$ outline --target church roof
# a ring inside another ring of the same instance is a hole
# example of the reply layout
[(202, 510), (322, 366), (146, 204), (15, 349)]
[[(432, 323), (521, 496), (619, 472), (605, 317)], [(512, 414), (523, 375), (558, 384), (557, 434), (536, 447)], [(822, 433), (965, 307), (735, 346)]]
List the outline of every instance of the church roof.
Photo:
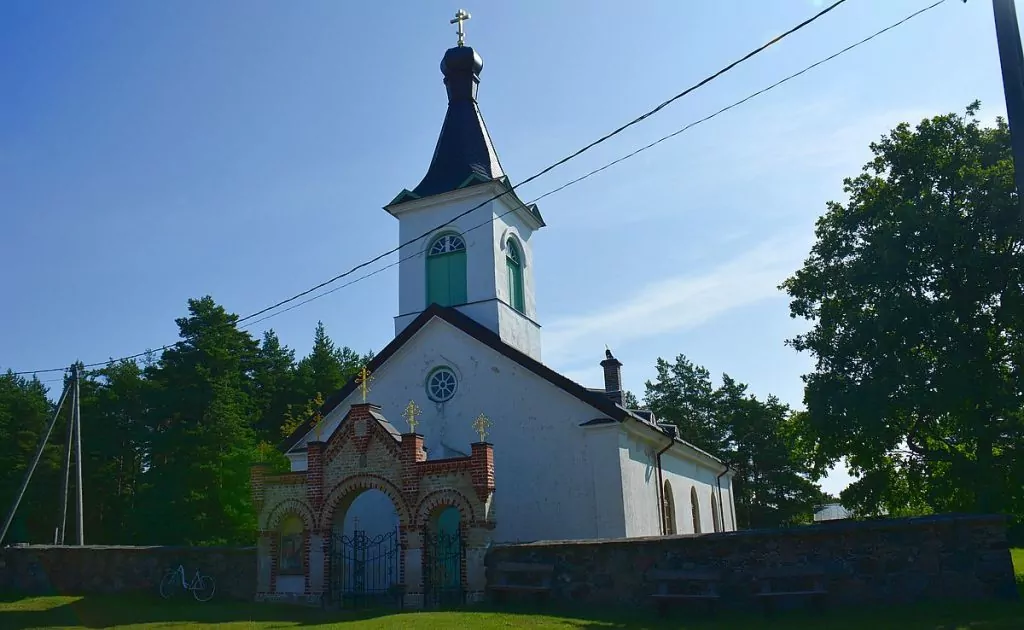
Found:
[[(375, 372), (383, 365), (406, 343), (435, 317), (444, 321), (511, 360), (562, 390), (594, 408), (612, 421), (622, 422), (633, 420), (663, 435), (668, 435), (638, 413), (621, 407), (607, 397), (603, 390), (596, 391), (575, 382), (502, 341), (496, 333), (454, 308), (432, 304), (421, 313), (378, 353), (373, 357), (367, 366), (367, 371)], [(353, 377), (347, 384), (329, 396), (320, 410), (319, 417), (325, 417), (358, 388), (357, 378)], [(288, 452), (314, 427), (316, 420), (316, 415), (301, 425), (278, 446), (284, 452)], [(695, 446), (676, 437), (676, 441), (717, 462), (721, 460)]]
[(473, 48), (466, 46), (457, 46), (446, 51), (441, 63), (441, 69), (448, 95), (448, 108), (429, 168), (423, 179), (412, 191), (418, 198), (438, 194), (462, 188), (469, 183), (488, 181), (503, 177), (504, 173), (478, 106), (476, 96), (479, 83), (479, 74), (483, 67), (483, 61)]
[(483, 67), (482, 59), (473, 48), (459, 45), (446, 51), (440, 65), (448, 96), (448, 108), (427, 173), (413, 190), (405, 189), (387, 205), (392, 206), (408, 201), (445, 193), (483, 183), (497, 181), (504, 185), (515, 201), (524, 206), (543, 224), (538, 208), (532, 204), (528, 206), (520, 200), (513, 190), (503, 170), (477, 103), (479, 75)]

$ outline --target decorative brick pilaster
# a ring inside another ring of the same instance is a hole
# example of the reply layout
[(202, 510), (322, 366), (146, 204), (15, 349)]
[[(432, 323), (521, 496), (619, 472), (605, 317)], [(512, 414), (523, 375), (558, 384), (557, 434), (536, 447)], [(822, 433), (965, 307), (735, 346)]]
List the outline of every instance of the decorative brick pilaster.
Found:
[(261, 509), (263, 504), (265, 493), (265, 478), (269, 469), (269, 465), (264, 463), (256, 463), (251, 466), (250, 471), (250, 483), (253, 505), (258, 514)]
[(306, 478), (307, 500), (315, 514), (320, 509), (323, 497), (323, 478), (324, 452), (325, 444), (321, 441), (312, 441), (307, 444), (307, 465)]
[(320, 591), (325, 592), (329, 591), (331, 582), (331, 566), (332, 544), (332, 528), (326, 528), (313, 531), (320, 536), (322, 553), (321, 561), (322, 575), (322, 585)]
[(471, 444), (472, 479), (472, 483), (478, 497), (482, 502), (486, 502), (487, 498), (493, 493), (495, 488), (494, 465), (493, 446), (489, 443), (481, 442)]
[(401, 436), (400, 453), (400, 459), (402, 470), (402, 491), (414, 497), (418, 491), (420, 473), (416, 463), (426, 461), (426, 453), (424, 449), (424, 436), (414, 433), (408, 433)]
[(311, 594), (312, 589), (311, 580), (311, 566), (310, 562), (311, 558), (311, 530), (303, 530), (303, 550), (304, 582), (304, 594), (307, 595)]
[(270, 543), (269, 547), (270, 551), (270, 558), (271, 564), (270, 569), (269, 592), (274, 594), (276, 591), (277, 581), (279, 566), (279, 536), (273, 534), (270, 539)]

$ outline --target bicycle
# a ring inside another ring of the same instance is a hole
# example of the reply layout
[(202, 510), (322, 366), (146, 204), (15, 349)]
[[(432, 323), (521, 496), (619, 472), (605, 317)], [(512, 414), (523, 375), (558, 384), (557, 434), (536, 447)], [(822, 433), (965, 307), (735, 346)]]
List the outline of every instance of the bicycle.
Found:
[(159, 584), (159, 593), (163, 599), (168, 599), (179, 589), (191, 591), (195, 599), (200, 602), (209, 601), (213, 596), (216, 588), (214, 579), (209, 576), (202, 575), (198, 569), (190, 582), (186, 582), (184, 566), (180, 565), (175, 569), (168, 570)]

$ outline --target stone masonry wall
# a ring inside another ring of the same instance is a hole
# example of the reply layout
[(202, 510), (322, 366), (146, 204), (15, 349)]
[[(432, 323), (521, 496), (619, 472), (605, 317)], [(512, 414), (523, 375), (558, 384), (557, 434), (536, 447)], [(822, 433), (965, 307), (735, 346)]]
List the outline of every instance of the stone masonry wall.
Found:
[(94, 546), (75, 547), (68, 546), (23, 545), (0, 548), (0, 592), (83, 595), (135, 593), (157, 595), (159, 582), (168, 569), (183, 565), (189, 581), (197, 570), (216, 579), (215, 599), (253, 600), (256, 591), (255, 584), (256, 555), (253, 547), (229, 548)]
[(501, 562), (541, 562), (555, 565), (553, 600), (608, 606), (650, 606), (654, 585), (644, 580), (647, 569), (683, 570), (707, 568), (721, 570), (723, 605), (732, 608), (753, 607), (754, 573), (760, 569), (815, 565), (826, 573), (826, 585), (831, 605), (886, 604), (907, 603), (935, 599), (988, 599), (1017, 597), (1004, 517), (943, 515), (932, 517), (856, 522), (835, 522), (783, 529), (744, 531), (699, 535), (588, 541), (546, 542), (494, 546), (486, 557), (488, 584), (494, 584), (496, 565)]

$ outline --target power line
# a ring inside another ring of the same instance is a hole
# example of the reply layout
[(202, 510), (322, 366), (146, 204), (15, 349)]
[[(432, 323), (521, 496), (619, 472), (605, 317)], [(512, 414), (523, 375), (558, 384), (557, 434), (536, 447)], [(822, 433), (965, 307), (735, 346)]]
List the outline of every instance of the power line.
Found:
[[(943, 4), (947, 0), (939, 0), (933, 4), (923, 8), (888, 26), (770, 85), (683, 127), (583, 175), (544, 193), (527, 203), (527, 205), (535, 203), (654, 147), (691, 129), (788, 82), (823, 64), (828, 62), (866, 43), (922, 14)], [(418, 251), (355, 279), (306, 299), (293, 305), (250, 322), (245, 327), (253, 325), (289, 311), (380, 273), (410, 259), (423, 256), (424, 251)], [(467, 229), (464, 233), (492, 224), (489, 219)], [(514, 211), (514, 208), (496, 216), (500, 218)]]
[[(531, 182), (657, 113), (674, 102), (707, 84), (789, 36), (811, 24), (847, 1), (837, 0), (832, 4), (728, 65), (661, 103), (654, 108), (561, 159), (506, 190), (474, 206), (424, 233), (357, 265), (346, 271), (290, 297), (238, 319), (236, 323), (240, 324), (303, 297), (352, 274), (398, 251), (427, 237), (436, 231)], [(136, 359), (151, 353), (165, 350), (176, 344), (168, 344), (158, 348), (111, 360), (87, 364), (81, 366), (86, 368), (106, 365), (111, 362)], [(67, 369), (62, 367), (27, 371), (13, 372), (17, 375), (32, 374), (62, 371)], [(368, 275), (373, 275), (398, 263), (394, 263)]]
[(657, 113), (672, 103), (719, 77), (790, 35), (802, 29), (846, 2), (846, 0), (838, 0), (831, 5), (718, 71), (663, 102), (651, 110), (643, 114), (554, 163), (506, 190), (472, 207), (449, 220), (428, 230), (419, 236), (408, 240), (391, 249), (317, 285), (239, 319), (239, 323), (256, 317), (285, 304), (291, 302), (345, 277), (407, 246), (415, 243), (463, 217), (533, 181), (638, 123)]

